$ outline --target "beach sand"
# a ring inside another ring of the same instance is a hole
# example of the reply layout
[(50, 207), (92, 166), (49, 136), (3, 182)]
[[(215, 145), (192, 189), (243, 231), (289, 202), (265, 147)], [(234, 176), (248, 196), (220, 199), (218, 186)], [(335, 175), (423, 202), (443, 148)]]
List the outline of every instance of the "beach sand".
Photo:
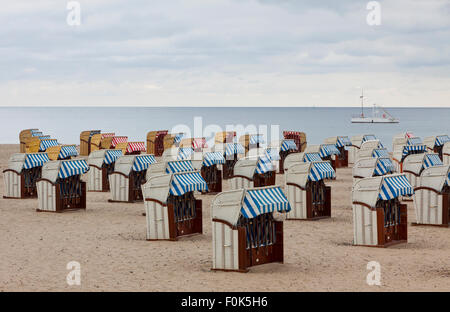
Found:
[[(284, 264), (269, 264), (251, 267), (249, 273), (210, 272), (212, 261), (212, 242), (210, 212), (211, 195), (196, 196), (203, 200), (203, 234), (181, 239), (176, 242), (157, 241), (149, 242), (145, 240), (146, 226), (143, 203), (130, 204), (107, 203), (109, 193), (87, 193), (87, 211), (72, 211), (59, 214), (53, 213), (36, 212), (37, 200), (0, 199), (0, 291), (276, 291), (450, 291), (450, 228), (408, 226), (408, 243), (387, 248), (352, 247), (353, 231), (351, 201), (351, 169), (337, 169), (337, 181), (327, 182), (332, 188), (332, 219), (316, 221), (285, 221), (284, 226)], [(66, 282), (66, 264), (71, 261), (78, 261), (81, 265), (81, 286), (69, 286)], [(365, 279), (369, 271), (366, 266), (369, 261), (378, 261), (381, 265), (381, 286), (368, 286)], [(19, 151), (19, 145), (0, 145), (0, 171), (6, 169), (8, 160), (11, 154)], [(416, 221), (412, 203), (408, 203), (408, 222)], [(283, 185), (283, 175), (277, 175), (277, 184)], [(4, 193), (3, 176), (0, 183), (0, 195)], [(224, 190), (228, 190), (228, 182), (224, 182)]]

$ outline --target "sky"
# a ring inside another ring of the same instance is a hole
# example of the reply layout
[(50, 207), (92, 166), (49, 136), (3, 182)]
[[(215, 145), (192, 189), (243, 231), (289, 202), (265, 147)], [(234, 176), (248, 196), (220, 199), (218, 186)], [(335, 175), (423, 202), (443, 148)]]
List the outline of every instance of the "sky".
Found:
[(373, 10), (367, 9), (368, 1), (350, 0), (343, 1), (245, 0), (121, 0), (80, 0), (80, 25), (70, 26), (67, 20), (73, 9), (67, 9), (68, 0), (16, 0), (0, 3), (0, 82), (1, 106), (276, 106), (339, 107), (360, 105), (359, 96), (363, 87), (367, 105), (376, 104), (387, 107), (450, 107), (450, 0), (396, 0), (380, 1), (380, 25), (369, 25), (366, 18)]

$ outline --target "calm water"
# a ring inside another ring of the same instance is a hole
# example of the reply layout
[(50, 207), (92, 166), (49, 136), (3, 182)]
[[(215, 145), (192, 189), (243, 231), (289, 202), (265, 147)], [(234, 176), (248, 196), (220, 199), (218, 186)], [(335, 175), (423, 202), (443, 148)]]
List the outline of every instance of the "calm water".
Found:
[(61, 143), (68, 144), (79, 143), (79, 135), (82, 130), (95, 129), (100, 129), (104, 132), (114, 132), (119, 135), (127, 135), (131, 141), (144, 141), (148, 130), (171, 129), (178, 124), (183, 124), (193, 129), (194, 117), (198, 116), (202, 117), (203, 128), (211, 124), (215, 124), (225, 129), (225, 125), (267, 125), (270, 130), (270, 125), (279, 125), (279, 133), (284, 130), (297, 130), (306, 132), (308, 143), (315, 144), (323, 142), (324, 138), (337, 135), (346, 135), (351, 136), (359, 134), (372, 133), (378, 136), (386, 146), (391, 147), (392, 135), (408, 130), (421, 137), (442, 134), (450, 134), (450, 108), (392, 108), (388, 111), (400, 120), (400, 124), (354, 124), (350, 122), (351, 115), (359, 112), (358, 108), (160, 108), (138, 107), (81, 107), (77, 108), (49, 107), (36, 108), (26, 107), (0, 107), (1, 120), (0, 143), (18, 143), (18, 134), (22, 129), (37, 128), (57, 139)]

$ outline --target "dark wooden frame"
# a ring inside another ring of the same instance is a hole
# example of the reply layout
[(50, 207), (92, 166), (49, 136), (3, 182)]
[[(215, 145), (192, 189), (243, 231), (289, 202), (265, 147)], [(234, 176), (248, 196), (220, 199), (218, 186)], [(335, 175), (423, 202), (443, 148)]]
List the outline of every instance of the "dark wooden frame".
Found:
[(246, 228), (242, 226), (234, 226), (229, 222), (219, 219), (213, 218), (212, 221), (222, 223), (234, 230), (238, 231), (238, 270), (212, 268), (213, 271), (231, 271), (235, 272), (246, 273), (249, 271), (249, 267), (269, 263), (284, 263), (284, 246), (283, 223), (282, 221), (274, 221), (275, 225), (275, 244), (270, 246), (265, 246), (257, 248), (246, 249)]
[(236, 163), (238, 160), (238, 155), (236, 154), (235, 153), (233, 159), (228, 159), (232, 157), (227, 157), (224, 153), (225, 162), (222, 166), (223, 180), (225, 180), (233, 178), (233, 173), (234, 167)]
[(276, 181), (276, 171), (270, 171), (263, 174), (259, 174), (255, 173), (253, 177), (253, 187), (259, 187), (274, 186)]
[(323, 214), (318, 216), (314, 216), (315, 206), (313, 203), (312, 185), (308, 182), (306, 189), (297, 184), (293, 183), (287, 183), (287, 185), (293, 186), (301, 189), (302, 191), (306, 191), (306, 205), (307, 219), (289, 218), (289, 220), (302, 220), (313, 221), (322, 219), (331, 218), (331, 187), (325, 185), (322, 180), (325, 196), (325, 203), (323, 209)]
[[(210, 194), (216, 194), (222, 192), (222, 171), (218, 169), (216, 163), (215, 165), (208, 167), (202, 166), (201, 169), (201, 175), (206, 182), (208, 187), (208, 192), (204, 192)], [(210, 171), (215, 171), (215, 175), (216, 177), (215, 181), (209, 180), (209, 175), (212, 174)]]
[(290, 150), (286, 151), (280, 151), (279, 156), (280, 154), (279, 167), (279, 172), (280, 174), (284, 174), (284, 162), (286, 158), (289, 154), (295, 153), (299, 152), (296, 150)]
[(71, 210), (75, 210), (82, 209), (86, 210), (86, 182), (82, 181), (80, 181), (81, 185), (81, 197), (79, 197), (79, 202), (74, 205), (68, 204), (69, 203), (64, 203), (64, 198), (61, 198), (60, 186), (59, 183), (55, 183), (47, 179), (42, 178), (37, 180), (37, 182), (41, 181), (45, 181), (49, 183), (54, 186), (55, 186), (55, 209), (57, 210), (53, 211), (43, 210), (37, 209), (38, 212), (55, 212), (60, 213), (64, 211)]

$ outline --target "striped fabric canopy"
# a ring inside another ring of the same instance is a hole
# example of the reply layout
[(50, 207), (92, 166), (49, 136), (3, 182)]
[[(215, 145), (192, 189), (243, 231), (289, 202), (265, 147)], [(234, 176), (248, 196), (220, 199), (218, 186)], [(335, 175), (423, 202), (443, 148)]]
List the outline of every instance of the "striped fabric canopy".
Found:
[(258, 134), (256, 135), (251, 135), (250, 138), (250, 144), (256, 144), (261, 143), (259, 144), (264, 144), (265, 142), (264, 138), (262, 134)]
[(272, 187), (270, 188), (256, 189), (247, 191), (245, 196), (243, 202), (241, 209), (241, 213), (244, 217), (249, 219), (257, 217), (259, 215), (276, 211), (281, 212), (289, 212), (291, 209), (289, 202), (280, 187)]
[(84, 174), (85, 173), (89, 170), (89, 166), (85, 160), (72, 160), (68, 161), (65, 161), (61, 162), (61, 166), (58, 173), (58, 177), (62, 179), (64, 179), (71, 176)]
[(180, 196), (188, 192), (195, 191), (199, 191), (203, 192), (208, 191), (207, 183), (200, 174), (199, 172), (188, 172), (186, 173), (174, 174), (171, 183), (170, 189), (169, 191), (171, 195)]
[(283, 140), (283, 142), (281, 146), (281, 151), (297, 150), (297, 146), (294, 140), (288, 139), (290, 140)]
[(140, 171), (146, 170), (149, 166), (151, 164), (156, 163), (156, 160), (154, 156), (152, 155), (137, 155), (133, 164), (133, 171), (139, 172)]
[(58, 144), (57, 140), (55, 139), (43, 139), (45, 140), (41, 140), (40, 143), (39, 151), (46, 151), (47, 149), (48, 148), (52, 146), (57, 146)]
[(411, 152), (419, 151), (420, 152), (425, 152), (426, 150), (426, 145), (420, 144), (418, 145), (408, 145), (404, 146), (403, 152), (402, 156), (404, 157), (408, 155)]
[(336, 146), (332, 144), (324, 144), (326, 145), (321, 145), (320, 153), (320, 157), (324, 158), (332, 155), (339, 155), (340, 153)]
[(408, 180), (405, 175), (401, 175), (397, 176), (386, 176), (383, 181), (379, 195), (379, 199), (384, 200), (388, 200), (396, 198), (400, 196), (410, 196), (414, 194), (413, 188)]
[(337, 138), (337, 142), (336, 145), (338, 148), (346, 146), (351, 146), (352, 144), (350, 140), (347, 136), (341, 136)]
[(423, 167), (424, 169), (427, 168), (440, 165), (443, 165), (443, 163), (440, 158), (438, 154), (426, 154), (424, 158)]
[(27, 154), (23, 168), (26, 169), (30, 169), (35, 167), (39, 167), (43, 166), (44, 163), (49, 161), (49, 158), (47, 153), (38, 153), (34, 154)]
[(65, 146), (61, 146), (61, 149), (58, 158), (60, 159), (64, 159), (68, 158), (72, 156), (77, 156), (78, 154), (77, 150), (75, 145), (63, 145)]
[(226, 145), (225, 154), (226, 156), (230, 156), (236, 154), (245, 154), (245, 150), (243, 146), (239, 143), (227, 143)]
[(102, 139), (105, 138), (110, 137), (114, 137), (115, 135), (115, 133), (102, 133)]
[(330, 163), (328, 162), (313, 162), (308, 176), (308, 180), (313, 181), (319, 181), (325, 179), (330, 179), (335, 178), (335, 172)]
[(257, 164), (255, 172), (258, 174), (261, 174), (269, 172), (274, 170), (270, 159), (266, 156), (262, 156), (258, 158), (260, 159), (259, 160)]
[(387, 158), (379, 158), (376, 164), (375, 170), (374, 171), (374, 175), (377, 176), (382, 176), (395, 171), (395, 167), (391, 159)]
[(146, 150), (145, 143), (143, 142), (128, 142), (126, 150), (127, 153), (140, 152), (145, 152)]
[(192, 147), (181, 147), (180, 149), (179, 147), (178, 158), (176, 159), (181, 160), (190, 159), (192, 154), (194, 153), (194, 151)]
[(435, 146), (441, 146), (445, 144), (445, 143), (450, 141), (450, 137), (447, 135), (436, 136)]
[(174, 141), (174, 143), (178, 143), (181, 142), (182, 138), (183, 140), (184, 134), (185, 133), (177, 133), (179, 134), (175, 134)]
[(182, 160), (180, 161), (169, 161), (167, 164), (166, 173), (179, 173), (186, 172), (195, 171), (191, 161), (189, 160)]
[(322, 159), (319, 154), (320, 153), (305, 153), (304, 156), (303, 161), (306, 162), (311, 162), (322, 161)]
[(202, 165), (206, 167), (208, 167), (219, 164), (223, 164), (225, 163), (225, 159), (222, 153), (218, 152), (209, 152), (204, 155), (203, 163)]
[(128, 141), (128, 137), (124, 136), (114, 136), (112, 139), (111, 143), (112, 147), (114, 147), (119, 143), (126, 143)]
[(280, 156), (278, 150), (278, 148), (267, 148), (266, 151), (266, 156), (272, 161), (276, 161), (280, 160)]
[(32, 137), (38, 137), (43, 135), (43, 133), (41, 131), (33, 130), (31, 132)]
[(407, 142), (408, 145), (418, 145), (423, 144), (423, 141), (418, 137), (411, 137), (413, 138), (409, 138)]
[(49, 135), (43, 135), (39, 136), (39, 139), (42, 140), (46, 139), (50, 139), (52, 137)]
[(388, 152), (387, 149), (383, 148), (377, 148), (379, 149), (374, 149), (372, 155), (373, 158), (388, 158), (390, 157)]
[(207, 148), (208, 146), (205, 138), (194, 138), (192, 142), (192, 145), (194, 149), (201, 148)]
[(362, 142), (363, 142), (371, 140), (377, 140), (376, 136), (374, 135), (364, 135), (363, 138)]
[(108, 150), (105, 152), (105, 156), (104, 163), (108, 165), (114, 163), (115, 163), (116, 160), (123, 155), (122, 150)]

